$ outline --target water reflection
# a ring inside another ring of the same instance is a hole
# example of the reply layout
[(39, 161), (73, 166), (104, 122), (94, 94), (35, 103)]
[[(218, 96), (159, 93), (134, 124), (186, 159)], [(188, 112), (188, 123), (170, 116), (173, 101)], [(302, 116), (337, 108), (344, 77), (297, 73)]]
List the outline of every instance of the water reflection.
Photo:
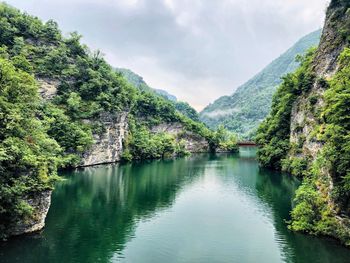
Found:
[(350, 251), (332, 241), (290, 232), (286, 226), (294, 193), (299, 183), (291, 177), (259, 168), (255, 158), (255, 148), (242, 148), (239, 155), (198, 155), (182, 159), (125, 165), (100, 166), (62, 174), (67, 179), (58, 184), (54, 193), (45, 229), (42, 233), (13, 239), (9, 242), (0, 245), (0, 262), (109, 262), (113, 261), (134, 262), (265, 262), (350, 262)]
[(289, 231), (286, 225), (286, 221), (290, 220), (290, 212), (295, 191), (299, 184), (296, 180), (287, 175), (282, 175), (279, 173), (268, 170), (261, 169), (258, 174), (256, 186), (259, 198), (262, 200), (272, 208), (274, 222), (274, 226), (276, 230), (276, 242), (279, 243), (282, 250), (284, 260), (287, 262), (303, 262), (307, 263), (311, 262), (316, 263), (341, 263), (350, 262), (350, 251), (347, 249), (339, 245), (336, 241), (324, 238), (315, 237)]
[(197, 156), (187, 159), (182, 159), (120, 166), (116, 165), (96, 167), (63, 174), (66, 180), (56, 186), (52, 199), (52, 204), (47, 218), (45, 231), (40, 235), (16, 238), (3, 247), (0, 251), (5, 262), (32, 262), (56, 262), (107, 262), (115, 252), (122, 251), (129, 239), (133, 237), (136, 222), (141, 218), (146, 218), (171, 205), (175, 199), (176, 193), (184, 184), (190, 184), (196, 177), (201, 175), (204, 168), (201, 164), (203, 157)]

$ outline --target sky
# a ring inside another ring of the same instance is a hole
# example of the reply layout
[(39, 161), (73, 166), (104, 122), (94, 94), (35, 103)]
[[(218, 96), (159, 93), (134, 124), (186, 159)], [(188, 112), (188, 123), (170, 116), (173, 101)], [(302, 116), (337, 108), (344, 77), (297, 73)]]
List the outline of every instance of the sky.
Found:
[(100, 49), (111, 66), (127, 68), (142, 76), (151, 87), (166, 90), (180, 99), (188, 102), (199, 111), (220, 96), (232, 94), (239, 86), (248, 80), (290, 47), (303, 36), (322, 27), (326, 8), (329, 0), (7, 0), (6, 2), (44, 20), (52, 19), (58, 22), (64, 33), (76, 31), (83, 35), (83, 41), (93, 50)]

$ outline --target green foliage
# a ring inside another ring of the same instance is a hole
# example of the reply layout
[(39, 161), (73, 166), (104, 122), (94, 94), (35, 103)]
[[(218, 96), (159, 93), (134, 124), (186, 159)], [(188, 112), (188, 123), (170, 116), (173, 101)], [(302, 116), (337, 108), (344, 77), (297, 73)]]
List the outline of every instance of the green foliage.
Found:
[[(190, 131), (209, 137), (210, 131), (201, 124), (191, 120), (179, 112), (182, 111), (192, 118), (196, 119), (196, 113), (188, 104), (171, 101), (158, 94), (152, 89), (138, 76), (130, 71), (124, 70), (118, 70), (125, 75), (129, 82), (106, 62), (100, 51), (92, 52), (84, 45), (80, 43), (81, 36), (74, 32), (67, 38), (63, 38), (57, 24), (51, 20), (45, 23), (36, 18), (23, 13), (5, 4), (0, 4), (0, 26), (2, 39), (0, 37), (1, 55), (11, 60), (15, 66), (44, 80), (57, 82), (57, 93), (51, 102), (43, 101), (40, 106), (38, 116), (42, 121), (49, 136), (56, 140), (64, 152), (64, 161), (59, 164), (66, 166), (76, 166), (79, 162), (79, 156), (89, 148), (93, 142), (93, 133), (103, 133), (103, 126), (100, 119), (102, 114), (116, 114), (121, 111), (128, 111), (147, 129), (153, 125), (165, 122), (180, 122)], [(164, 146), (170, 138), (158, 138), (163, 141)], [(153, 153), (149, 156), (159, 157)]]
[(15, 68), (11, 62), (5, 59), (0, 59), (0, 173), (0, 225), (1, 235), (5, 236), (8, 230), (8, 226), (14, 223), (21, 218), (30, 216), (31, 207), (23, 198), (52, 187), (52, 182), (56, 177), (56, 170), (58, 159), (61, 149), (57, 142), (49, 137), (42, 122), (36, 118), (37, 112), (39, 108), (39, 101), (37, 89), (34, 78), (20, 69)]
[(63, 150), (67, 153), (81, 153), (88, 149), (93, 143), (92, 132), (89, 126), (85, 124), (78, 122), (73, 121), (69, 116), (65, 114), (63, 110), (58, 108), (51, 104), (46, 104), (44, 108), (42, 109), (44, 122), (47, 126), (47, 133), (59, 143)]
[(174, 136), (163, 132), (153, 133), (145, 126), (138, 124), (134, 121), (130, 121), (130, 133), (125, 143), (125, 147), (128, 149), (123, 153), (122, 158), (125, 161), (138, 160), (155, 159), (164, 158), (168, 158), (176, 156), (183, 156), (188, 154), (185, 148), (185, 145), (183, 141), (177, 141)]
[(319, 159), (314, 166), (311, 177), (306, 178), (303, 183), (296, 192), (296, 196), (294, 200), (295, 205), (291, 213), (292, 220), (289, 226), (290, 229), (296, 231), (300, 231), (316, 235), (326, 235), (336, 237), (338, 237), (344, 244), (349, 245), (350, 239), (350, 235), (336, 218), (336, 213), (329, 204), (326, 194), (322, 194), (322, 184), (316, 178), (320, 176), (319, 171), (317, 171), (317, 166), (321, 166), (325, 163), (323, 158), (319, 158)]
[(175, 107), (177, 111), (178, 111), (185, 116), (193, 120), (198, 122), (199, 120), (199, 116), (196, 110), (190, 106), (187, 102), (183, 102), (179, 101), (175, 103)]
[(145, 119), (150, 126), (158, 124), (163, 121), (168, 122), (172, 122), (180, 120), (176, 113), (176, 109), (172, 103), (150, 92), (143, 92), (138, 96), (136, 107), (135, 105), (133, 114), (138, 117)]
[(209, 139), (209, 144), (212, 151), (214, 152), (217, 150), (225, 151), (234, 153), (238, 151), (239, 149), (238, 144), (238, 140), (236, 135), (232, 133), (225, 129), (223, 125), (220, 125), (214, 133), (213, 132)]
[(173, 105), (178, 112), (187, 117), (197, 122), (199, 121), (199, 116), (196, 110), (187, 103), (186, 102), (178, 101), (176, 97), (163, 90), (158, 89), (154, 89), (148, 86), (146, 82), (144, 81), (142, 77), (127, 69), (116, 69), (116, 71), (122, 74), (129, 83), (144, 93), (149, 94), (152, 96), (156, 96), (161, 98), (161, 100), (164, 99), (169, 103)]
[(237, 91), (231, 96), (225, 96), (220, 98), (205, 108), (200, 114), (200, 119), (206, 123), (209, 127), (214, 129), (221, 125), (242, 137), (248, 139), (252, 139), (255, 135), (259, 125), (268, 115), (270, 111), (273, 97), (278, 87), (282, 81), (282, 76), (295, 71), (299, 67), (300, 63), (295, 59), (297, 55), (304, 55), (310, 47), (318, 45), (321, 33), (321, 29), (310, 34), (303, 38), (290, 49), (274, 61), (258, 74), (246, 83), (237, 89)]
[(309, 97), (309, 101), (311, 105), (315, 105), (318, 101), (319, 97), (318, 96), (314, 94), (315, 95), (313, 95)]
[(258, 152), (258, 158), (263, 167), (269, 167), (275, 169), (281, 169), (282, 165), (281, 160), (285, 158), (290, 147), (289, 141), (290, 131), (291, 112), (294, 101), (296, 100), (298, 96), (309, 91), (313, 83), (312, 81), (315, 77), (311, 69), (311, 63), (314, 56), (314, 50), (310, 50), (303, 59), (301, 67), (294, 74), (288, 74), (284, 79), (273, 99), (271, 111), (270, 115), (267, 118), (260, 126), (257, 133), (256, 140), (259, 147)]
[(323, 153), (324, 156), (330, 163), (329, 167), (334, 177), (335, 185), (335, 196), (337, 201), (340, 205), (341, 209), (350, 212), (350, 144), (350, 111), (349, 107), (350, 103), (350, 48), (345, 48), (339, 59), (340, 68), (336, 75), (332, 79), (329, 84), (330, 85), (329, 89), (325, 92), (325, 100), (326, 104), (323, 112), (323, 116), (325, 123), (324, 128), (319, 135), (321, 139), (325, 142)]
[(152, 88), (148, 86), (141, 76), (140, 76), (128, 69), (121, 68), (117, 68), (116, 71), (122, 75), (128, 82), (142, 92), (152, 92), (153, 90)]
[(289, 157), (291, 158), (283, 159), (281, 162), (282, 166), (282, 170), (288, 173), (298, 177), (302, 178), (306, 176), (308, 172), (308, 165), (309, 161), (305, 158), (301, 157)]
[[(337, 213), (341, 212), (346, 214), (350, 212), (350, 117), (350, 112), (349, 108), (350, 102), (350, 49), (345, 48), (339, 59), (339, 70), (328, 83), (323, 84), (318, 82), (323, 88), (327, 88), (324, 95), (325, 104), (319, 116), (320, 124), (314, 127), (314, 132), (310, 135), (323, 144), (322, 151), (316, 156), (316, 160), (312, 162), (306, 158), (298, 157), (286, 157), (289, 150), (295, 156), (299, 156), (297, 151), (300, 145), (289, 145), (290, 123), (290, 105), (299, 96), (307, 94), (311, 105), (316, 103), (319, 98), (313, 94), (308, 94), (309, 88), (315, 80), (310, 69), (311, 54), (305, 59), (300, 69), (286, 80), (279, 89), (274, 100), (271, 114), (258, 130), (257, 141), (260, 147), (258, 154), (260, 162), (265, 166), (282, 169), (292, 174), (303, 178), (303, 185), (297, 190), (290, 228), (293, 230), (338, 237), (343, 242), (349, 244), (350, 236), (336, 218)], [(329, 178), (328, 171), (332, 179), (332, 188), (329, 184)], [(285, 147), (282, 151), (280, 143), (284, 143)], [(334, 202), (335, 206), (329, 205)]]
[(239, 149), (237, 137), (236, 135), (231, 133), (228, 137), (224, 138), (226, 139), (220, 143), (219, 148), (225, 151), (234, 153), (239, 151)]
[(292, 218), (292, 222), (289, 228), (295, 231), (302, 231), (312, 234), (333, 235), (331, 236), (338, 235), (339, 237), (339, 226), (337, 222), (334, 217), (334, 215), (327, 203), (326, 199), (322, 198), (317, 189), (315, 183), (312, 179), (307, 179), (309, 180), (305, 180), (301, 187), (296, 191), (295, 204), (296, 204), (291, 214)]

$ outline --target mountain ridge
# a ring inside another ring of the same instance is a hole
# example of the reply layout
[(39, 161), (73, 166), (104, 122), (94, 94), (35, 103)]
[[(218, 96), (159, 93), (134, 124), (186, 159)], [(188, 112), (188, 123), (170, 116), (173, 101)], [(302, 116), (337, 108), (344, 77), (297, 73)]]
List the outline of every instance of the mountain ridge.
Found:
[(172, 104), (173, 104), (177, 111), (195, 121), (199, 121), (199, 115), (198, 113), (189, 103), (181, 101), (178, 100), (177, 97), (171, 94), (165, 90), (152, 88), (144, 81), (143, 77), (142, 77), (131, 70), (130, 69), (120, 68), (116, 68), (117, 72), (121, 73), (126, 80), (131, 84), (143, 92), (148, 92), (153, 93), (167, 100)]
[(200, 113), (200, 119), (211, 128), (215, 128), (222, 124), (227, 129), (236, 133), (243, 137), (252, 137), (258, 125), (269, 113), (273, 95), (279, 85), (282, 81), (281, 78), (286, 74), (295, 70), (300, 64), (295, 60), (296, 56), (304, 54), (306, 50), (313, 46), (318, 44), (322, 30), (317, 30), (305, 36), (298, 41), (289, 49), (274, 60), (261, 71), (252, 78), (238, 88), (232, 95), (221, 97), (203, 109)]

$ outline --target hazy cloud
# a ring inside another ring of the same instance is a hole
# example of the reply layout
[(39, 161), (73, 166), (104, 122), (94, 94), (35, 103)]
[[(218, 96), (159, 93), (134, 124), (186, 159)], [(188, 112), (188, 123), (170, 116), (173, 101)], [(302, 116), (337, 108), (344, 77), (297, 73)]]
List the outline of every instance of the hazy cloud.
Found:
[(301, 37), (322, 26), (327, 0), (175, 0), (25, 0), (7, 0), (8, 3), (46, 20), (51, 18), (58, 21), (64, 32), (77, 31), (84, 35), (84, 41), (92, 48), (101, 50), (111, 64), (117, 67), (129, 68), (142, 76), (152, 87), (165, 89), (180, 98), (189, 102), (198, 109), (222, 95), (230, 94), (241, 84), (250, 78), (272, 60), (282, 53)]

